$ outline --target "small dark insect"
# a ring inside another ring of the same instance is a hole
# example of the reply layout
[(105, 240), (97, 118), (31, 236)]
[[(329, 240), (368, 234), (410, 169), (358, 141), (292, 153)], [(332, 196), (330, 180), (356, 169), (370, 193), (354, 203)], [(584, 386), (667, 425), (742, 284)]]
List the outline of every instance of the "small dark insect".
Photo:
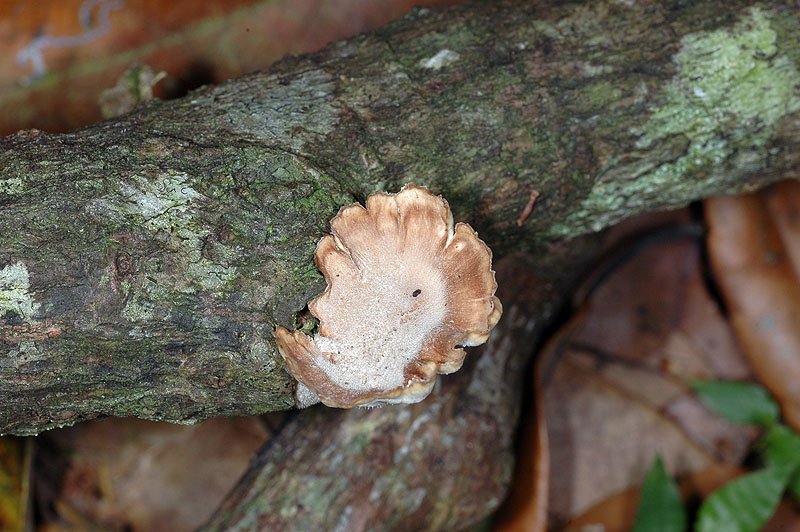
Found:
[(416, 297), (415, 298), (421, 294), (421, 289), (417, 289), (412, 293), (412, 297)]

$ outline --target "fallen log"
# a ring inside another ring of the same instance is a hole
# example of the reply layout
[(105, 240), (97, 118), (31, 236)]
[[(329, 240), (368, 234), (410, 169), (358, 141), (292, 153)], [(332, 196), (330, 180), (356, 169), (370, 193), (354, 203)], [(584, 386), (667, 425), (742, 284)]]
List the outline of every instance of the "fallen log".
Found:
[(152, 103), (115, 119), (60, 136), (27, 131), (0, 140), (0, 433), (30, 434), (105, 414), (180, 422), (293, 408), (293, 386), (271, 336), (276, 325), (294, 326), (306, 302), (324, 287), (312, 260), (314, 246), (339, 208), (378, 190), (395, 191), (411, 180), (447, 197), (457, 220), (468, 220), (499, 257), (514, 250), (541, 251), (550, 242), (594, 232), (635, 213), (679, 206), (709, 194), (749, 190), (784, 177), (797, 177), (800, 159), (800, 24), (794, 2), (704, 2), (653, 5), (611, 1), (554, 5), (518, 1), (478, 4), (439, 11), (420, 10), (378, 31), (331, 45), (319, 53), (285, 60), (269, 71), (199, 90), (180, 100)]

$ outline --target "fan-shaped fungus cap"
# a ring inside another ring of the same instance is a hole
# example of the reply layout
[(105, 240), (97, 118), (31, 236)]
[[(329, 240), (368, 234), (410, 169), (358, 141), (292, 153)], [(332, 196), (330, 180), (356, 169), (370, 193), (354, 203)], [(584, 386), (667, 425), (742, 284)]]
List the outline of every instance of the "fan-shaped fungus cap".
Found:
[(369, 197), (365, 208), (358, 204), (343, 207), (331, 222), (331, 233), (319, 241), (314, 258), (328, 285), (323, 294), (309, 303), (310, 312), (321, 321), (314, 339), (300, 332), (278, 327), (276, 331), (277, 344), (291, 374), (299, 381), (297, 399), (300, 407), (315, 402), (314, 393), (327, 406), (346, 407), (384, 403), (411, 403), (420, 401), (430, 393), (438, 373), (450, 373), (460, 369), (465, 354), (461, 346), (475, 346), (485, 342), (503, 312), (500, 302), (495, 296), (496, 284), (491, 264), (491, 252), (469, 225), (460, 222), (454, 226), (448, 203), (421, 186), (408, 185), (396, 194), (375, 193)]

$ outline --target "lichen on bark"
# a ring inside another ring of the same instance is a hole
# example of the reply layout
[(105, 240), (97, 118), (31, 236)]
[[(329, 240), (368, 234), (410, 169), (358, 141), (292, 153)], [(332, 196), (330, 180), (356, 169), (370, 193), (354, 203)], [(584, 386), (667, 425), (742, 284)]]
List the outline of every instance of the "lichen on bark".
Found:
[(38, 308), (38, 304), (34, 302), (30, 293), (30, 282), (28, 270), (24, 263), (18, 262), (7, 265), (0, 269), (0, 316), (7, 321), (15, 321), (26, 323), (32, 320), (35, 312)]
[(664, 91), (663, 102), (655, 107), (644, 125), (631, 130), (636, 137), (635, 148), (638, 152), (651, 151), (675, 138), (683, 139), (679, 150), (670, 155), (669, 160), (632, 171), (627, 178), (604, 180), (599, 181), (582, 201), (580, 210), (569, 215), (564, 222), (551, 227), (549, 234), (553, 236), (567, 236), (574, 233), (574, 225), (584, 224), (595, 230), (599, 230), (623, 218), (630, 209), (649, 204), (663, 196), (678, 194), (689, 195), (719, 186), (721, 175), (729, 164), (761, 163), (769, 157), (769, 142), (779, 121), (800, 109), (800, 74), (794, 61), (784, 52), (785, 42), (779, 42), (770, 11), (752, 6), (733, 27), (687, 34), (681, 40), (681, 48), (674, 58), (677, 72)]

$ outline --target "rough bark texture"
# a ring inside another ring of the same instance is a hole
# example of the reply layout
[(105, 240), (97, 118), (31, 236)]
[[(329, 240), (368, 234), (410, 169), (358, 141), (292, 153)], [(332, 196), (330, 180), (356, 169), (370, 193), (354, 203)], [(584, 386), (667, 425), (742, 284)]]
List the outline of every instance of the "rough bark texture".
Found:
[[(103, 414), (187, 422), (218, 415), (245, 414), (292, 407), (292, 385), (271, 337), (275, 323), (292, 327), (295, 314), (323, 287), (312, 260), (313, 248), (338, 208), (379, 189), (394, 191), (411, 180), (447, 197), (457, 220), (468, 220), (499, 256), (515, 249), (542, 250), (542, 243), (595, 231), (634, 213), (676, 206), (715, 192), (748, 190), (780, 177), (797, 176), (800, 153), (800, 22), (794, 1), (744, 2), (618, 2), (606, 1), (545, 6), (526, 2), (496, 2), (440, 11), (419, 11), (375, 33), (332, 45), (318, 54), (286, 60), (268, 72), (199, 91), (181, 100), (151, 104), (128, 115), (69, 134), (51, 136), (28, 131), (0, 141), (0, 432), (28, 434)], [(520, 216), (534, 191), (541, 193), (532, 216), (520, 225)]]
[[(299, 413), (255, 457), (247, 473), (204, 530), (346, 530), (351, 532), (385, 530), (462, 530), (488, 515), (498, 506), (508, 488), (513, 469), (513, 432), (519, 412), (521, 386), (534, 344), (561, 293), (569, 274), (563, 269), (560, 278), (539, 268), (527, 257), (509, 257), (500, 263), (498, 273), (507, 312), (487, 345), (476, 350), (460, 371), (445, 379), (424, 402), (409, 406), (394, 405), (376, 409), (331, 410), (320, 406)], [(581, 257), (576, 249), (561, 255), (559, 264), (578, 265)]]

